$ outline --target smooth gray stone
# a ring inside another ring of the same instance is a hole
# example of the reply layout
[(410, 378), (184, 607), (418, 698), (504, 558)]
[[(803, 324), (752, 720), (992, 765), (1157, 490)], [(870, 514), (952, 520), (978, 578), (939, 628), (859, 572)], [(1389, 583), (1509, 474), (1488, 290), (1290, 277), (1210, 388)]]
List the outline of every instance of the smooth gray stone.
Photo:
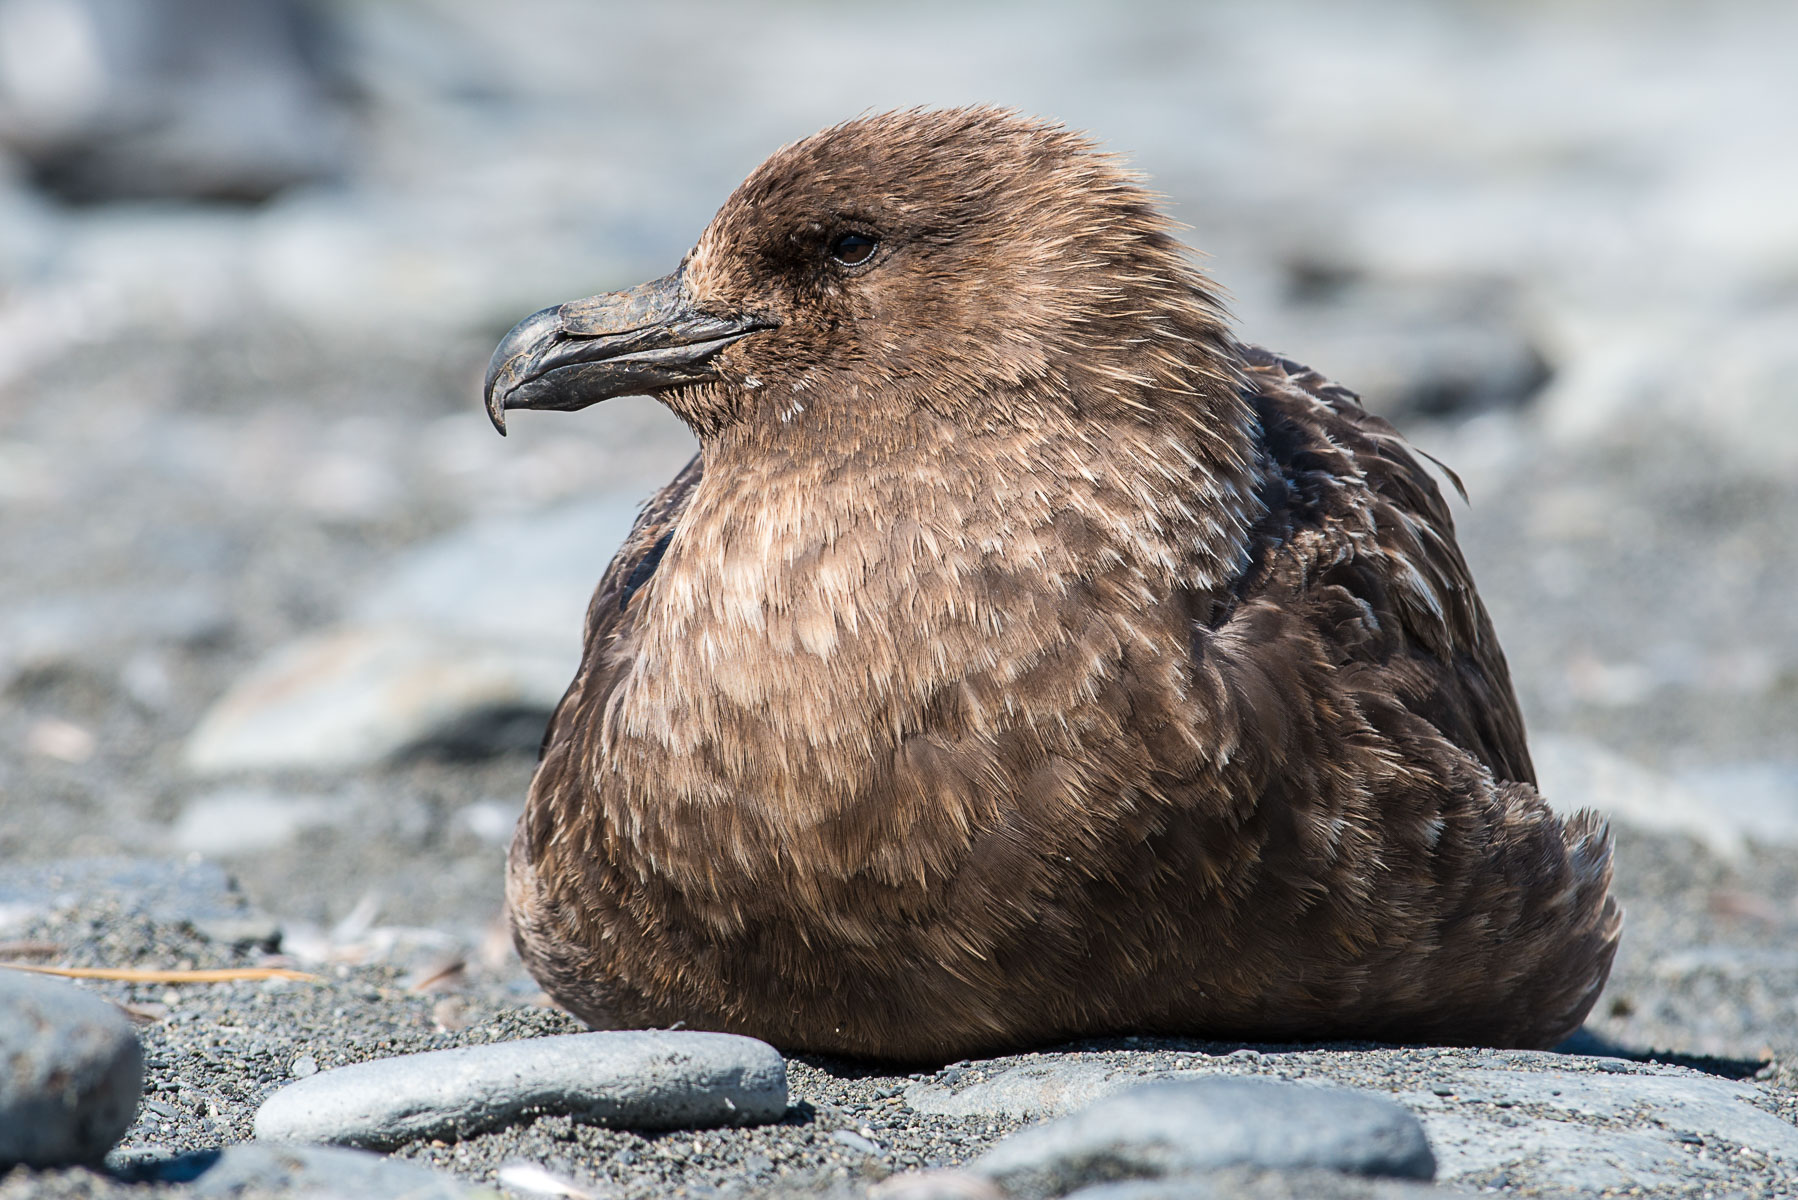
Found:
[(1774, 761), (1748, 761), (1690, 769), (1675, 774), (1674, 779), (1709, 804), (1711, 813), (1726, 816), (1748, 841), (1770, 848), (1798, 845), (1798, 763)]
[(958, 1168), (943, 1168), (903, 1172), (890, 1176), (868, 1191), (869, 1200), (1007, 1200), (1003, 1192), (991, 1181)]
[(1152, 1082), (1103, 1099), (1084, 1111), (1015, 1134), (975, 1161), (972, 1169), (1018, 1194), (1062, 1195), (1084, 1185), (1133, 1178), (1156, 1178), (1240, 1165), (1293, 1169), (1320, 1167), (1353, 1174), (1430, 1180), (1435, 1173), (1435, 1160), (1421, 1125), (1406, 1109), (1390, 1100), (1360, 1092), (1245, 1077)]
[(1417, 1090), (1399, 1098), (1421, 1118), (1438, 1156), (1445, 1181), (1503, 1170), (1519, 1185), (1584, 1192), (1678, 1189), (1708, 1178), (1724, 1183), (1733, 1146), (1746, 1148), (1789, 1169), (1798, 1166), (1798, 1129), (1754, 1103), (1764, 1094), (1753, 1086), (1678, 1067), (1565, 1057), (1538, 1052), (1512, 1051), (1484, 1054), (1469, 1068), (1452, 1076), (1452, 1095)]
[(482, 519), (405, 550), (357, 602), (349, 617), (352, 624), (421, 626), (482, 641), (540, 640), (563, 652), (571, 672), (578, 664), (586, 610), (598, 580), (629, 533), (646, 497), (634, 491), (610, 491), (538, 511)]
[(25, 864), (0, 865), (0, 911), (12, 924), (63, 908), (102, 899), (117, 905), (126, 913), (168, 923), (186, 922), (204, 937), (222, 944), (253, 944), (271, 948), (278, 944), (280, 931), (274, 919), (253, 907), (231, 875), (214, 863), (116, 857), (94, 857)]
[(143, 1054), (134, 1030), (116, 1006), (69, 983), (21, 971), (0, 968), (0, 1169), (19, 1163), (40, 1167), (99, 1162), (132, 1123), (143, 1088)]
[(1644, 435), (1706, 446), (1727, 455), (1731, 468), (1751, 478), (1785, 480), (1798, 465), (1798, 406), (1791, 403), (1790, 383), (1798, 358), (1790, 331), (1798, 317), (1798, 304), (1789, 297), (1729, 313), (1691, 310), (1656, 327), (1653, 337), (1610, 337), (1585, 349), (1543, 394), (1538, 427), (1550, 443), (1562, 447), (1628, 443)]
[(414, 548), (400, 557), (339, 626), (281, 647), (250, 669), (206, 713), (187, 742), (185, 762), (201, 775), (274, 768), (344, 769), (368, 765), (423, 746), (442, 745), (477, 753), (506, 748), (534, 748), (579, 663), (584, 614), (596, 582), (631, 528), (642, 498), (636, 494), (612, 493), (540, 513), (483, 520)]
[[(1798, 1129), (1756, 1105), (1765, 1093), (1751, 1083), (1734, 1081), (1675, 1066), (1629, 1061), (1616, 1056), (1619, 1048), (1584, 1030), (1557, 1052), (1393, 1052), (1402, 1056), (1428, 1055), (1432, 1087), (1392, 1087), (1392, 1095), (1420, 1118), (1438, 1162), (1440, 1181), (1483, 1180), (1501, 1172), (1516, 1184), (1559, 1192), (1674, 1188), (1684, 1179), (1728, 1180), (1731, 1147), (1740, 1146), (1779, 1164), (1798, 1164)], [(1054, 1116), (1154, 1079), (1212, 1078), (1205, 1069), (1168, 1072), (1126, 1061), (1046, 1053), (979, 1082), (915, 1084), (906, 1097), (913, 1109), (936, 1115), (1023, 1118)], [(1306, 1082), (1379, 1088), (1381, 1077), (1352, 1062), (1283, 1053), (1284, 1072), (1305, 1071)], [(1731, 962), (1725, 951), (1707, 950), (1668, 964), (1668, 971), (1721, 970)], [(1769, 971), (1781, 962), (1771, 950), (1756, 968)]]
[(1070, 1194), (1066, 1200), (1433, 1200), (1444, 1200), (1464, 1193), (1449, 1191), (1426, 1183), (1348, 1175), (1324, 1170), (1269, 1171), (1235, 1168), (1201, 1174), (1173, 1176), (1155, 1180), (1135, 1180), (1095, 1185)]
[(526, 1116), (567, 1113), (582, 1121), (618, 1128), (660, 1130), (760, 1124), (781, 1120), (787, 1106), (785, 1062), (771, 1046), (745, 1036), (681, 1031), (614, 1031), (558, 1036), (402, 1056), (324, 1071), (279, 1090), (258, 1109), (253, 1127), (259, 1140), (324, 1142), (383, 1149), (426, 1138), (455, 1139), (500, 1127)]
[(344, 770), (379, 762), (436, 739), (470, 738), (469, 723), (482, 714), (548, 713), (567, 686), (573, 658), (562, 645), (547, 648), (533, 639), (494, 644), (420, 625), (343, 626), (286, 645), (247, 672), (203, 717), (186, 744), (185, 765), (198, 774), (290, 768)]
[[(348, 130), (333, 84), (331, 12), (313, 0), (63, 0), (53, 5), (0, 4), (0, 40), (45, 41), (35, 54), (9, 56), (0, 67), (0, 142), (17, 152), (46, 190), (71, 201), (166, 198), (260, 201), (286, 187), (326, 177), (342, 163)], [(45, 37), (46, 7), (55, 33)]]
[(487, 1193), (425, 1167), (362, 1150), (336, 1147), (252, 1143), (196, 1152), (154, 1163), (140, 1164), (127, 1173), (134, 1182), (190, 1185), (185, 1194), (195, 1197), (235, 1198), (244, 1194), (275, 1195), (294, 1200), (315, 1197), (337, 1200), (458, 1200)]
[(1065, 1115), (1081, 1109), (1102, 1098), (1154, 1078), (1183, 1078), (1186, 1072), (1162, 1072), (1151, 1075), (1113, 1063), (1072, 1058), (1049, 1058), (1013, 1067), (992, 1078), (958, 1089), (929, 1081), (912, 1085), (905, 1093), (906, 1106), (925, 1115), (953, 1117), (996, 1116), (1017, 1119), (1042, 1119)]
[(346, 818), (352, 809), (325, 796), (300, 794), (264, 787), (228, 787), (188, 799), (169, 832), (169, 844), (178, 851), (213, 857), (268, 850), (287, 844), (306, 830)]
[[(1645, 766), (1588, 739), (1552, 734), (1531, 740), (1543, 794), (1564, 815), (1581, 808), (1594, 808), (1616, 823), (1654, 834), (1688, 837), (1723, 859), (1739, 862), (1746, 853), (1751, 831), (1746, 813), (1738, 813), (1730, 803), (1721, 804), (1678, 779)], [(1795, 820), (1793, 837), (1798, 839), (1798, 824)]]
[(0, 905), (36, 906), (46, 911), (103, 898), (118, 904), (129, 913), (169, 921), (240, 917), (250, 912), (248, 901), (230, 875), (216, 864), (119, 857), (95, 857), (0, 865)]
[(99, 589), (42, 596), (0, 607), (0, 680), (6, 680), (20, 670), (83, 663), (104, 668), (116, 668), (133, 648), (155, 645), (193, 646), (217, 639), (231, 629), (232, 616), (222, 596), (202, 585), (191, 584), (180, 587)]

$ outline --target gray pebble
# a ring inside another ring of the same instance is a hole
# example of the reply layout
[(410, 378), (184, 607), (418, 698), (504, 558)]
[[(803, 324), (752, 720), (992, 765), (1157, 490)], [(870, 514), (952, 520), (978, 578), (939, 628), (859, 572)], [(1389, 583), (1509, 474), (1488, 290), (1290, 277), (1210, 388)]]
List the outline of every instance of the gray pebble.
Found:
[(990, 1181), (963, 1170), (938, 1170), (908, 1172), (891, 1176), (869, 1191), (869, 1200), (1005, 1200), (1004, 1194)]
[[(44, 594), (0, 608), (0, 680), (8, 679), (21, 669), (67, 668), (80, 664), (105, 667), (118, 663), (127, 647), (153, 645), (194, 645), (218, 638), (230, 630), (233, 618), (224, 598), (203, 583), (172, 588), (139, 586)], [(155, 691), (158, 685), (145, 677), (154, 667), (137, 667), (139, 690)]]
[(1136, 1178), (1153, 1178), (1239, 1165), (1273, 1168), (1326, 1168), (1357, 1175), (1431, 1179), (1436, 1162), (1418, 1119), (1393, 1101), (1360, 1092), (1255, 1079), (1212, 1079), (1152, 1082), (1104, 1099), (1082, 1112), (1017, 1133), (976, 1161), (972, 1168), (1013, 1192), (1061, 1195), (1087, 1184)]
[(1071, 1193), (1066, 1200), (1427, 1200), (1462, 1195), (1419, 1182), (1351, 1176), (1324, 1170), (1284, 1171), (1259, 1171), (1247, 1168), (1234, 1168), (1194, 1175), (1182, 1175), (1153, 1180), (1135, 1180), (1100, 1184)]
[(131, 1125), (144, 1086), (143, 1053), (128, 1019), (113, 1005), (71, 984), (19, 971), (0, 969), (0, 1061), (7, 1068), (0, 1072), (0, 1168), (21, 1163), (39, 1167), (98, 1162)]
[(1446, 1180), (1483, 1176), (1499, 1167), (1532, 1186), (1582, 1193), (1664, 1190), (1702, 1178), (1723, 1192), (1728, 1168), (1724, 1154), (1693, 1158), (1688, 1136), (1738, 1147), (1765, 1162), (1798, 1163), (1798, 1128), (1758, 1105), (1766, 1095), (1753, 1085), (1677, 1067), (1514, 1051), (1481, 1054), (1455, 1076), (1454, 1096), (1441, 1097), (1439, 1087), (1419, 1088), (1401, 1097), (1422, 1119)]
[(233, 1198), (246, 1194), (304, 1197), (330, 1197), (334, 1200), (387, 1200), (399, 1196), (411, 1200), (459, 1200), (479, 1193), (456, 1179), (421, 1166), (361, 1150), (322, 1146), (245, 1144), (187, 1154), (157, 1162), (139, 1164), (128, 1173), (136, 1182), (190, 1185), (185, 1194), (197, 1198)]
[(382, 1148), (422, 1139), (454, 1139), (504, 1126), (524, 1115), (566, 1113), (588, 1123), (642, 1131), (758, 1124), (781, 1120), (787, 1105), (785, 1062), (771, 1046), (747, 1037), (697, 1032), (633, 1031), (574, 1034), (403, 1056), (324, 1071), (283, 1088), (265, 1101), (255, 1116), (255, 1136), (265, 1140), (333, 1143)]
[[(129, 3), (77, 0), (55, 9), (76, 38), (106, 34), (70, 94), (13, 84), (1, 104), (9, 148), (34, 165), (39, 184), (68, 201), (265, 199), (287, 187), (330, 176), (343, 160), (349, 130), (331, 81), (336, 40), (325, 16), (300, 0), (280, 0), (250, 5), (185, 2)], [(16, 17), (12, 37), (32, 28)]]
[(95, 857), (0, 864), (0, 907), (24, 914), (40, 914), (106, 899), (117, 903), (124, 913), (165, 921), (189, 923), (204, 935), (207, 926), (268, 921), (253, 909), (233, 878), (215, 863), (120, 857)]
[(1039, 1119), (1060, 1116), (1081, 1110), (1099, 1099), (1143, 1082), (1142, 1075), (1107, 1062), (1072, 1059), (1044, 1058), (1009, 1069), (982, 1081), (955, 1091), (952, 1085), (961, 1082), (965, 1072), (955, 1071), (943, 1072), (943, 1084), (926, 1082), (912, 1085), (905, 1093), (906, 1103), (911, 1110), (928, 1115), (952, 1117), (993, 1116), (1021, 1119)]
[(545, 712), (553, 707), (552, 694), (566, 687), (567, 654), (539, 644), (488, 644), (423, 626), (344, 626), (290, 643), (256, 666), (207, 712), (190, 737), (184, 759), (200, 775), (277, 768), (342, 769), (366, 766), (434, 740), (473, 736), (460, 730), (475, 715), (503, 710)]
[(831, 1135), (832, 1140), (868, 1156), (879, 1156), (884, 1152), (877, 1143), (859, 1134), (849, 1130), (836, 1130)]
[[(248, 768), (364, 766), (428, 744), (477, 752), (534, 747), (579, 658), (583, 617), (592, 588), (590, 562), (606, 560), (629, 530), (641, 498), (635, 491), (608, 494), (553, 510), (479, 522), (401, 555), (385, 579), (374, 583), (345, 626), (283, 646), (244, 676), (205, 716), (188, 742), (187, 762), (196, 772), (212, 774)], [(195, 818), (191, 836), (208, 839), (251, 835), (257, 827), (223, 831), (217, 821)], [(512, 733), (482, 726), (503, 711), (535, 715)]]

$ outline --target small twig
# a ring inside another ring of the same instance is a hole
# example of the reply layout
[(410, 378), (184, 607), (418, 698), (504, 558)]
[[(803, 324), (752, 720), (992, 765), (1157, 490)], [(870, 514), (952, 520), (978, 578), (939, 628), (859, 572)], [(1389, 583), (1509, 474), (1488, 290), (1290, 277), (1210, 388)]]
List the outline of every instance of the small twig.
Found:
[(192, 970), (50, 967), (12, 962), (0, 964), (4, 968), (71, 978), (141, 983), (206, 983), (279, 979), (315, 982), (319, 980), (318, 975), (282, 968), (239, 968)]

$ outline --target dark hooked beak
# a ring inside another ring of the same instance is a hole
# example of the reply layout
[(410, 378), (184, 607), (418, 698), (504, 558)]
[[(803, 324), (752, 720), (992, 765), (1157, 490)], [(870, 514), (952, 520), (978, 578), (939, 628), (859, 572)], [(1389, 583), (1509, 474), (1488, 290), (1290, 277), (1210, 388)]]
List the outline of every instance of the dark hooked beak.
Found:
[(713, 361), (719, 351), (755, 331), (772, 327), (774, 321), (742, 315), (722, 317), (696, 311), (682, 296), (679, 272), (626, 291), (596, 296), (544, 309), (519, 322), (503, 339), (490, 360), (484, 390), (486, 409), (496, 429), (504, 436), (507, 409), (577, 410), (618, 395), (638, 394), (718, 378)]

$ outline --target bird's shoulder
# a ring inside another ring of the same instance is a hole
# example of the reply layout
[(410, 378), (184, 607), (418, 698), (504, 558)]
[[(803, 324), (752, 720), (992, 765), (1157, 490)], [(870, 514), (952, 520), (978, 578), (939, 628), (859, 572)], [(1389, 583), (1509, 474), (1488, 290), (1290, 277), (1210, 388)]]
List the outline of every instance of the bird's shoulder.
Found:
[[(1459, 546), (1447, 501), (1419, 455), (1390, 423), (1366, 410), (1355, 393), (1302, 364), (1255, 346), (1241, 348), (1260, 431), (1266, 512), (1251, 534), (1252, 565), (1237, 582), (1232, 612), (1272, 607), (1309, 625), (1337, 668), (1377, 701), (1386, 700), (1429, 722), (1446, 738), (1484, 763), (1501, 780), (1534, 781), (1523, 726), (1504, 657)], [(1443, 467), (1458, 491), (1461, 482)]]

